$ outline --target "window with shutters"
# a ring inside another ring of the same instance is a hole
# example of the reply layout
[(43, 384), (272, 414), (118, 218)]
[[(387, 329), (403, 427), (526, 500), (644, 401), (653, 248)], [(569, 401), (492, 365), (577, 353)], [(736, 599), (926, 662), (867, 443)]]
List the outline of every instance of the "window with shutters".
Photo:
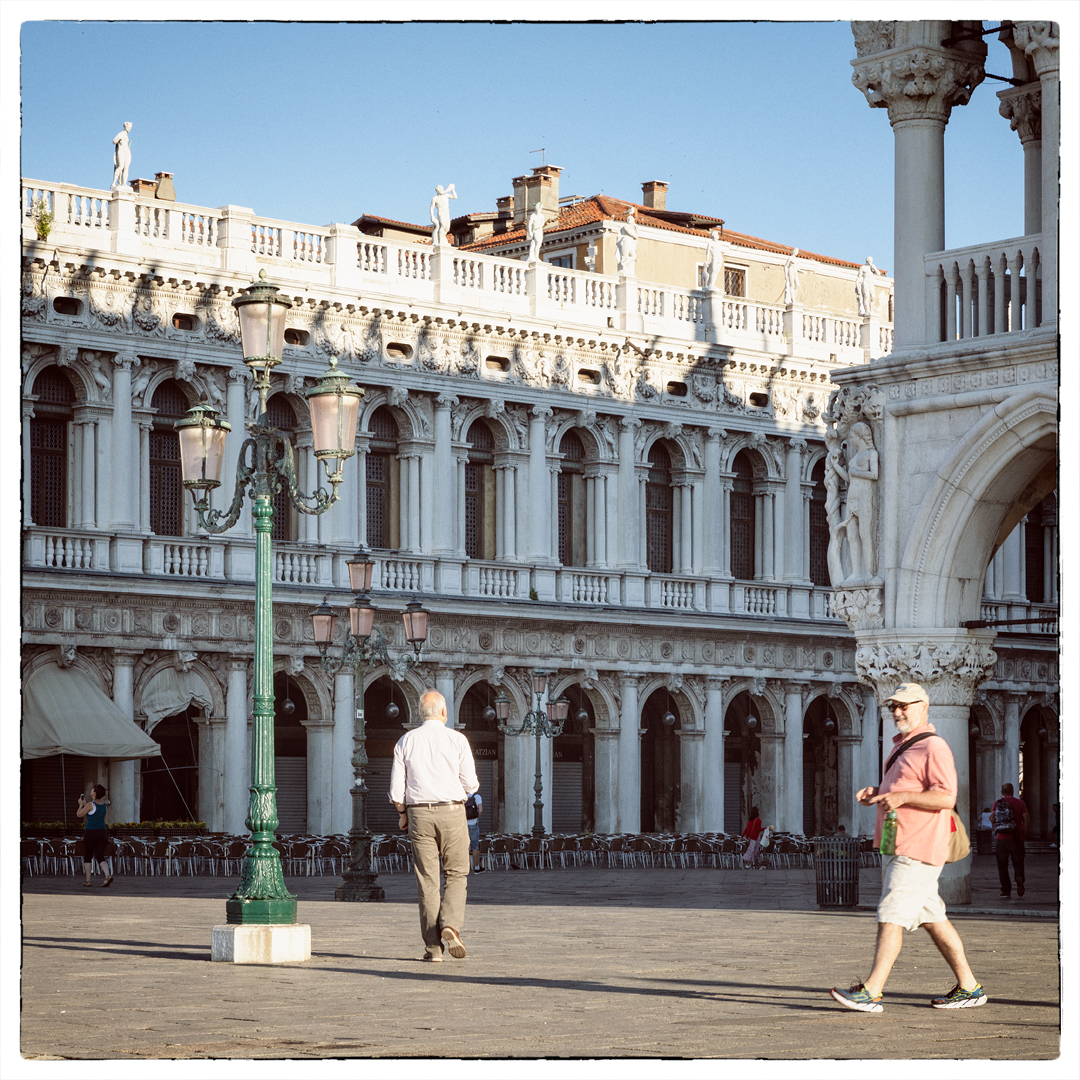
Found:
[(465, 544), (466, 554), (469, 558), (494, 559), (494, 473), (493, 468), (494, 440), (490, 430), (482, 420), (477, 420), (472, 425), (467, 436), (470, 448), (465, 468), (464, 499)]
[(72, 407), (76, 399), (72, 383), (59, 367), (48, 367), (35, 378), (33, 393), (38, 399), (34, 404), (34, 416), (30, 422), (31, 482), (31, 518), (36, 525), (62, 529), (67, 523), (68, 483), (67, 468), (68, 434), (73, 414)]
[(821, 459), (815, 466), (812, 472), (813, 487), (809, 507), (809, 550), (810, 576), (814, 585), (827, 586), (831, 584), (828, 565), (829, 528), (826, 513), (826, 493), (824, 482), (825, 460)]
[(671, 482), (671, 462), (669, 453), (659, 441), (651, 449), (649, 455), (650, 468), (646, 484), (646, 531), (648, 568), (653, 572), (672, 573), (673, 500)]
[[(275, 542), (294, 542), (298, 536), (298, 514), (291, 502), (285, 485), (271, 497), (274, 511), (270, 538)], [(278, 429), (293, 445), (295, 461), (297, 419), (294, 408), (284, 394), (279, 393), (267, 400), (267, 418), (270, 425)], [(317, 484), (311, 483), (307, 486), (314, 488)]]
[(380, 406), (367, 422), (371, 437), (366, 462), (366, 544), (373, 549), (392, 550), (398, 547), (399, 524), (393, 511), (396, 501), (398, 473), (397, 449), (398, 425), (388, 407)]
[(185, 416), (188, 408), (188, 401), (177, 381), (169, 380), (161, 384), (153, 394), (152, 404), (155, 414), (149, 439), (150, 503), (150, 528), (155, 535), (182, 536), (182, 496), (179, 439), (173, 423)]
[(735, 476), (732, 489), (730, 523), (731, 571), (734, 578), (744, 580), (753, 580), (755, 571), (755, 524), (753, 482), (753, 468), (747, 454), (743, 451), (735, 457), (734, 468)]
[(585, 452), (581, 439), (573, 431), (565, 433), (560, 443), (560, 452), (563, 456), (557, 480), (558, 512), (558, 556), (561, 563), (567, 566), (585, 566), (587, 561), (586, 542), (586, 526), (588, 510), (586, 505), (584, 471)]
[(1025, 557), (1026, 591), (1027, 599), (1032, 603), (1043, 603), (1045, 599), (1044, 578), (1045, 560), (1043, 506), (1039, 504), (1027, 513), (1024, 536), (1025, 540)]

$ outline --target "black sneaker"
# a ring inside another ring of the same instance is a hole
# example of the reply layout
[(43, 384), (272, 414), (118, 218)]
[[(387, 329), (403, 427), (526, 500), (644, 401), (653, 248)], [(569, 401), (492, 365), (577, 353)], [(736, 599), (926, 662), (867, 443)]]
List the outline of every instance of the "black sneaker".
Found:
[(1025, 892), (1025, 886), (1023, 881), (1016, 881), (1016, 892), (1018, 897), (1024, 896)]

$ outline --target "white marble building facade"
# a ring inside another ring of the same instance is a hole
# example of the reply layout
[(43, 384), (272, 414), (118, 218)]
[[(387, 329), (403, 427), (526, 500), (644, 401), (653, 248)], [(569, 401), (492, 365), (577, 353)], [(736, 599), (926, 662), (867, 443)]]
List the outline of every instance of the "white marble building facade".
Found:
[[(824, 413), (837, 371), (876, 357), (891, 346), (889, 278), (866, 316), (856, 313), (856, 265), (802, 256), (803, 294), (828, 299), (821, 308), (755, 297), (755, 280), (782, 280), (790, 249), (762, 250), (722, 241), (725, 262), (747, 268), (742, 296), (682, 283), (574, 268), (360, 233), (353, 225), (305, 226), (265, 219), (241, 207), (199, 208), (140, 194), (26, 180), (22, 306), (24, 681), (49, 664), (77, 670), (162, 743), (165, 766), (90, 758), (66, 767), (108, 784), (115, 821), (191, 813), (212, 828), (241, 832), (247, 805), (254, 545), (248, 518), (225, 536), (201, 536), (179, 489), (170, 436), (174, 420), (201, 398), (217, 406), (233, 427), (218, 506), (228, 500), (242, 430), (255, 409), (230, 300), (263, 268), (293, 301), (270, 415), (298, 446), (302, 489), (317, 477), (302, 393), (331, 357), (366, 391), (355, 449), (337, 505), (321, 518), (279, 514), (274, 543), (276, 692), (278, 773), (283, 826), (341, 833), (349, 827), (354, 677), (323, 673), (309, 615), (324, 596), (341, 609), (349, 603), (345, 560), (363, 542), (377, 557), (375, 599), (386, 636), (405, 649), (398, 611), (415, 595), (433, 614), (423, 664), (398, 682), (376, 669), (365, 678), (374, 825), (392, 743), (430, 685), (445, 693), (452, 719), (474, 742), (492, 827), (525, 831), (532, 822), (533, 741), (500, 736), (483, 710), (500, 690), (511, 696), (513, 723), (530, 704), (529, 673), (551, 670), (550, 692), (572, 699), (567, 734), (542, 746), (547, 827), (604, 831), (739, 829), (751, 803), (781, 829), (867, 831), (872, 819), (851, 796), (881, 768), (881, 716), (857, 666), (855, 637), (835, 611), (826, 566)], [(1018, 760), (1024, 725), (1051, 723), (1057, 680), (1053, 573), (1028, 590), (1029, 539), (1022, 533), (1001, 548), (987, 576), (985, 602), (1043, 623), (997, 644), (998, 665), (977, 704), (977, 797), (982, 802)], [(25, 771), (24, 817), (54, 816), (63, 778), (40, 760)], [(706, 260), (708, 231), (642, 227), (655, 252), (679, 247), (691, 267)], [(35, 237), (33, 200), (46, 199), (56, 215), (48, 238)], [(1053, 563), (1056, 532), (1050, 508), (1035, 528)]]

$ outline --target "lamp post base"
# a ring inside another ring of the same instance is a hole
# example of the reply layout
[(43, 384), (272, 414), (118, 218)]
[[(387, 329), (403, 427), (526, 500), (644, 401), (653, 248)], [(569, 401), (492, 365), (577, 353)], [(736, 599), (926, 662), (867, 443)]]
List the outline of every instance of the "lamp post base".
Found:
[(308, 924), (285, 924), (237, 925), (234, 924), (218, 925), (212, 928), (211, 961), (241, 964), (272, 964), (305, 962), (311, 959), (311, 929)]
[(382, 887), (375, 884), (377, 875), (370, 871), (352, 871), (346, 870), (343, 874), (343, 883), (335, 891), (334, 897), (336, 901), (359, 902), (376, 902), (385, 900), (385, 893)]
[(238, 925), (276, 925), (295, 924), (297, 916), (297, 901), (295, 897), (275, 898), (243, 898), (235, 896), (226, 900), (226, 913), (227, 923)]

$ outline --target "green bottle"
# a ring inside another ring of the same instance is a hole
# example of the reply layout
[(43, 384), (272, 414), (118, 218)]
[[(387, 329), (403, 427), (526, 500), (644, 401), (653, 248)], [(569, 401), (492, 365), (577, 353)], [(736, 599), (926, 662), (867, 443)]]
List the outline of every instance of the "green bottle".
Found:
[(895, 811), (888, 811), (883, 822), (880, 847), (880, 854), (885, 855), (896, 855), (896, 842), (898, 819)]

